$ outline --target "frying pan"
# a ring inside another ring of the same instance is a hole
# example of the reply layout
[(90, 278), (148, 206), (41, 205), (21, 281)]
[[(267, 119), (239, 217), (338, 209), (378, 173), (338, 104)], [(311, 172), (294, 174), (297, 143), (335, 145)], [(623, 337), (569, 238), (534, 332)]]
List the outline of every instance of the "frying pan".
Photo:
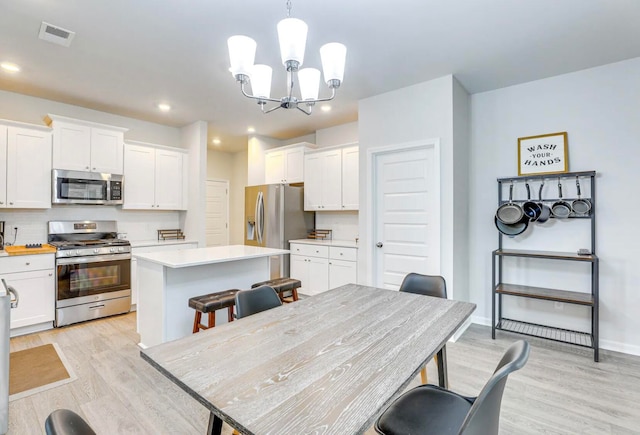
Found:
[(550, 207), (543, 203), (542, 200), (542, 192), (544, 185), (544, 180), (543, 180), (539, 188), (539, 203), (538, 203), (541, 208), (541, 211), (540, 215), (537, 220), (538, 223), (543, 223), (547, 221), (550, 217), (552, 212), (551, 211)]
[(570, 204), (562, 200), (562, 186), (559, 178), (558, 180), (558, 187), (559, 199), (553, 204), (551, 208), (553, 216), (557, 218), (567, 218), (571, 212), (571, 208)]
[(494, 221), (497, 228), (501, 233), (507, 236), (512, 237), (523, 233), (527, 229), (529, 221), (526, 216), (520, 221), (514, 224), (506, 224), (500, 221), (496, 215)]
[(513, 186), (513, 182), (512, 180), (509, 190), (509, 202), (501, 205), (497, 210), (495, 217), (503, 223), (508, 225), (515, 224), (522, 220), (524, 214), (523, 210), (520, 206), (512, 201)]
[(591, 209), (591, 204), (589, 200), (581, 198), (581, 192), (580, 185), (578, 177), (576, 177), (577, 194), (578, 198), (571, 203), (571, 207), (572, 211), (578, 215), (583, 216), (588, 215)]
[(522, 206), (523, 213), (532, 221), (536, 221), (540, 216), (542, 212), (542, 206), (536, 202), (531, 201), (530, 188), (528, 182), (525, 183), (527, 194), (527, 200)]

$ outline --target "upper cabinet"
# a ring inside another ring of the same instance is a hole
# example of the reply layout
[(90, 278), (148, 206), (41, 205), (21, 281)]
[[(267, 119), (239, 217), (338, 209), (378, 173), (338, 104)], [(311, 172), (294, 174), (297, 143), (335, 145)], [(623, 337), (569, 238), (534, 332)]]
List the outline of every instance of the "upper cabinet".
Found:
[(304, 156), (306, 151), (315, 147), (315, 145), (308, 143), (301, 143), (269, 150), (265, 152), (265, 184), (278, 184), (285, 183), (287, 184), (304, 182)]
[(128, 129), (83, 121), (49, 114), (47, 120), (53, 129), (53, 168), (60, 169), (106, 173), (123, 174), (123, 134)]
[(304, 196), (305, 210), (312, 211), (358, 210), (358, 163), (359, 149), (357, 145), (346, 146), (311, 152), (305, 155), (305, 189)]
[(187, 206), (187, 171), (188, 155), (186, 151), (136, 142), (125, 143), (124, 150), (124, 170), (125, 180), (123, 209), (176, 210), (185, 210)]
[(52, 144), (51, 133), (49, 128), (19, 123), (8, 122), (0, 126), (0, 208), (51, 208), (51, 150)]

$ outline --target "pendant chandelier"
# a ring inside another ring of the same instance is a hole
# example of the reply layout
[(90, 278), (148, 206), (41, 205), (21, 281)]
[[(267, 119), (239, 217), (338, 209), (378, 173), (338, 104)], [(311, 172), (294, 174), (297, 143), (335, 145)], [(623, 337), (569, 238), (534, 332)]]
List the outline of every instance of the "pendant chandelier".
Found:
[[(286, 1), (287, 17), (278, 23), (277, 28), (282, 62), (287, 72), (287, 95), (278, 99), (270, 97), (271, 87), (272, 69), (269, 65), (254, 64), (257, 43), (252, 38), (242, 35), (236, 35), (228, 38), (228, 44), (231, 67), (230, 71), (240, 85), (241, 90), (244, 96), (256, 100), (264, 114), (280, 108), (291, 109), (297, 109), (308, 115), (312, 113), (312, 107), (318, 102), (330, 101), (335, 97), (337, 88), (339, 88), (343, 79), (346, 55), (346, 47), (342, 44), (333, 42), (323, 45), (320, 49), (324, 80), (331, 92), (330, 98), (318, 98), (319, 94), (320, 70), (313, 68), (298, 69), (303, 64), (308, 27), (304, 21), (290, 17), (291, 9), (291, 0)], [(293, 96), (296, 75), (299, 83), (300, 97)], [(252, 95), (247, 93), (246, 88), (247, 83), (251, 83)], [(267, 102), (275, 102), (276, 106), (266, 109)]]

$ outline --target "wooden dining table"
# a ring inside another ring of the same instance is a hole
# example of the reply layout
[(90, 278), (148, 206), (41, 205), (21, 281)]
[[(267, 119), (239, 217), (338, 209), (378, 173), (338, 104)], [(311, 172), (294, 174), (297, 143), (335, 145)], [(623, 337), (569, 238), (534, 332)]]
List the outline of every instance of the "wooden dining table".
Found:
[(439, 351), (439, 381), (446, 386), (446, 343), (476, 308), (474, 304), (352, 284), (344, 286), (183, 338), (141, 350), (141, 356), (210, 411), (208, 434), (221, 434), (223, 420), (243, 434), (363, 434), (381, 413), (406, 387), (428, 361)]

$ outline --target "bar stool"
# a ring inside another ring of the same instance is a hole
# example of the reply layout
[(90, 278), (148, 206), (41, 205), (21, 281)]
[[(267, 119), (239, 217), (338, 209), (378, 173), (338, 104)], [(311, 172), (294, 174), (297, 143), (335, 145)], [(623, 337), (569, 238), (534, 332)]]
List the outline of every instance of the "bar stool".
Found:
[[(232, 322), (234, 318), (235, 295), (240, 290), (236, 289), (232, 289), (223, 291), (195, 297), (189, 298), (189, 307), (196, 309), (193, 328), (193, 333), (215, 327), (215, 311), (221, 309), (227, 308), (228, 312), (228, 322)], [(201, 324), (201, 317), (203, 313), (208, 313), (208, 326)]]
[(286, 292), (291, 291), (293, 301), (298, 301), (298, 296), (297, 289), (301, 287), (301, 281), (299, 280), (287, 277), (283, 277), (257, 283), (253, 284), (250, 288), (254, 288), (266, 285), (273, 288), (278, 294), (282, 302), (288, 303), (292, 301), (284, 299), (283, 293)]

